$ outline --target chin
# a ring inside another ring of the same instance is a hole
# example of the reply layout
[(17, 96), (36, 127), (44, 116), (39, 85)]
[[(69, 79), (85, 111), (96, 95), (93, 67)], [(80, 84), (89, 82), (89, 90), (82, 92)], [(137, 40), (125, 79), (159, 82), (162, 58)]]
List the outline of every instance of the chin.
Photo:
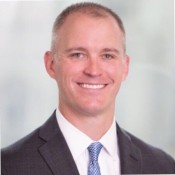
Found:
[(92, 105), (93, 106), (85, 105), (81, 108), (82, 113), (84, 113), (84, 115), (91, 116), (96, 116), (102, 114), (104, 110), (103, 109), (101, 105), (100, 106), (96, 106)]

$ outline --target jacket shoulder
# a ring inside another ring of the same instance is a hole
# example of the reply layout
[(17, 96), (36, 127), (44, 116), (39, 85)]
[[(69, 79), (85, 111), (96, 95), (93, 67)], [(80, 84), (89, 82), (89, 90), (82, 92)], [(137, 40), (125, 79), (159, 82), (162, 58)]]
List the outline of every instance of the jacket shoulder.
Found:
[(2, 158), (5, 156), (17, 154), (22, 152), (26, 150), (30, 151), (28, 150), (34, 149), (35, 146), (39, 144), (38, 135), (38, 130), (40, 129), (36, 129), (36, 130), (26, 136), (14, 143), (6, 147), (1, 149), (1, 154)]
[(37, 149), (38, 146), (42, 144), (43, 141), (40, 139), (38, 139), (38, 129), (36, 130), (27, 136), (21, 139), (15, 143), (1, 150), (1, 165), (2, 175), (11, 175), (13, 171), (13, 174), (15, 175), (26, 174), (26, 175), (30, 174), (32, 167), (35, 167), (36, 161), (41, 162), (43, 162), (43, 160), (41, 159)]
[(126, 132), (130, 138), (132, 143), (140, 150), (142, 157), (142, 165), (143, 171), (147, 173), (148, 175), (152, 170), (153, 169), (158, 169), (155, 171), (160, 172), (164, 172), (175, 173), (175, 162), (173, 158), (168, 154), (164, 151), (145, 142), (131, 134), (127, 132)]
[(1, 150), (1, 170), (2, 175), (21, 175), (25, 174), (26, 175), (36, 175), (40, 174), (45, 175), (45, 174), (50, 175), (51, 173), (46, 163), (40, 154), (38, 149), (41, 146), (46, 142), (40, 138), (39, 135), (40, 128), (39, 128), (34, 131), (28, 135), (11, 145), (2, 149)]
[[(36, 153), (37, 149), (43, 144), (47, 141), (46, 140), (50, 138), (53, 134), (57, 133), (57, 127), (55, 116), (54, 117), (55, 111), (50, 118), (41, 126), (29, 134), (13, 144), (9, 146), (2, 149), (1, 148), (1, 152), (2, 158), (10, 157), (8, 156), (15, 157), (17, 156), (26, 157), (22, 154), (32, 153)], [(44, 135), (46, 138), (40, 136), (40, 135)], [(44, 132), (44, 133), (42, 132), (43, 130)], [(54, 129), (55, 127), (56, 129)]]

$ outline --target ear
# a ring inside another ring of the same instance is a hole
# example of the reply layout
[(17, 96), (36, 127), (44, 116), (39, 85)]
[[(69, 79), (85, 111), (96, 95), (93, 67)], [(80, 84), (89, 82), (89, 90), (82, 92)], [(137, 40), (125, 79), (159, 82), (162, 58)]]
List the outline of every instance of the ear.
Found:
[(123, 61), (123, 75), (122, 80), (124, 81), (126, 78), (128, 74), (129, 70), (130, 59), (128, 55), (126, 55)]
[(55, 79), (55, 65), (53, 64), (55, 64), (54, 60), (54, 56), (53, 52), (49, 51), (47, 51), (44, 56), (44, 59), (45, 67), (47, 71), (47, 72), (50, 76), (50, 77)]

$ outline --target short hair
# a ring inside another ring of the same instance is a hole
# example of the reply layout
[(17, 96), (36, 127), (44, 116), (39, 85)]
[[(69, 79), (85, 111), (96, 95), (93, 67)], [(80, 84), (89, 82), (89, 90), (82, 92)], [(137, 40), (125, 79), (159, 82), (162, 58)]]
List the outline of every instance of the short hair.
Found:
[(55, 50), (55, 40), (57, 35), (57, 31), (59, 30), (66, 20), (68, 16), (74, 13), (77, 13), (86, 14), (90, 16), (99, 18), (103, 17), (112, 16), (116, 21), (116, 22), (118, 25), (124, 36), (125, 38), (125, 31), (123, 23), (121, 19), (115, 12), (108, 8), (100, 4), (92, 2), (83, 2), (79, 3), (73, 4), (69, 6), (60, 13), (57, 17), (54, 23), (52, 31), (52, 37), (51, 50)]

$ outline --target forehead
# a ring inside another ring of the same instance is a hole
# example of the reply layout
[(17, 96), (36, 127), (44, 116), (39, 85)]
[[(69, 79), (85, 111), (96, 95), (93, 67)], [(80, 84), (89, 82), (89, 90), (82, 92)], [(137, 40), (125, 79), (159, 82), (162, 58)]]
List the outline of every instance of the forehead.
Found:
[(84, 15), (91, 17), (98, 18), (102, 18), (108, 16), (109, 16), (113, 17), (120, 26), (123, 32), (123, 25), (121, 20), (120, 17), (109, 9), (109, 11), (108, 13), (108, 9), (104, 9), (100, 7), (92, 6), (93, 7), (89, 6), (82, 6), (82, 9), (81, 7), (76, 9), (77, 8), (73, 8), (75, 7), (69, 9), (68, 11), (68, 9), (62, 12), (56, 19), (53, 27), (54, 31), (55, 31), (60, 28), (64, 24), (67, 19), (75, 15), (75, 16), (78, 15), (78, 16), (83, 14)]
[(94, 48), (98, 49), (99, 48), (115, 46), (118, 49), (123, 50), (124, 47), (125, 49), (125, 37), (118, 24), (115, 19), (111, 16), (110, 15), (102, 17), (98, 17), (90, 16), (86, 14), (79, 13), (75, 13), (70, 15), (69, 15), (61, 27), (55, 32), (55, 36), (53, 36), (53, 39), (55, 51), (59, 48), (59, 51), (69, 48), (77, 46), (78, 47)]
[(108, 16), (102, 18), (102, 17), (98, 18), (82, 14), (77, 13), (70, 16), (69, 17), (62, 26), (57, 32), (56, 42), (56, 46), (59, 51), (62, 51), (66, 49), (77, 47), (82, 47), (87, 49), (88, 50), (94, 50), (98, 51), (105, 48), (115, 48), (118, 50), (123, 50), (123, 43), (124, 39), (123, 34), (115, 20), (112, 17)]
[[(94, 28), (99, 28), (100, 30), (100, 26), (102, 28), (106, 25), (110, 28), (117, 29), (116, 31), (120, 33), (123, 33), (120, 28), (117, 22), (114, 17), (109, 14), (105, 14), (102, 16), (96, 16), (89, 14), (85, 14), (78, 12), (74, 12), (76, 13), (73, 13), (68, 16), (67, 17), (64, 22), (56, 32), (57, 34), (61, 32), (66, 33), (63, 31), (70, 31), (70, 32), (74, 29), (79, 30), (77, 29), (83, 28), (88, 29), (86, 28), (94, 27), (93, 29), (94, 31)], [(103, 25), (99, 25), (102, 24), (103, 22)]]

